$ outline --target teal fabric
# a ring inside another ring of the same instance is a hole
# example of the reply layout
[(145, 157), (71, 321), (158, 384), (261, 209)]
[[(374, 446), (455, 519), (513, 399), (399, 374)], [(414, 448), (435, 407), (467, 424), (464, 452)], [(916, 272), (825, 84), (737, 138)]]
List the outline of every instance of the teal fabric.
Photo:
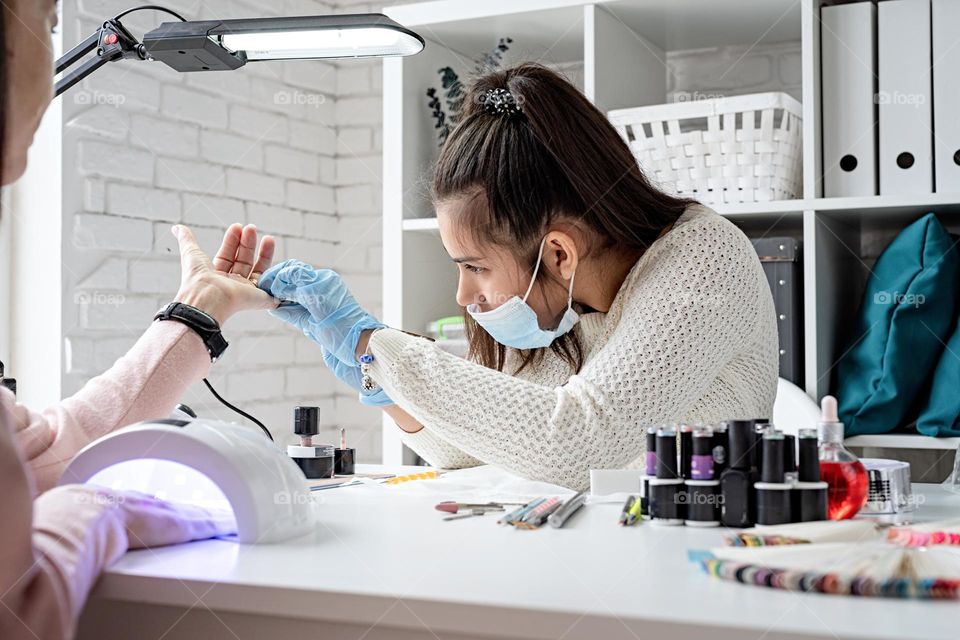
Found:
[(952, 335), (948, 340), (934, 371), (928, 394), (923, 397), (916, 427), (921, 434), (932, 436), (950, 437), (960, 436), (960, 316), (955, 322)]
[(960, 274), (960, 253), (954, 248), (951, 236), (931, 212), (905, 228), (883, 252), (872, 269), (849, 348), (837, 364), (837, 395), (841, 420), (845, 423), (847, 435), (886, 433), (902, 425), (943, 351), (943, 344), (952, 329), (957, 298), (957, 279)]

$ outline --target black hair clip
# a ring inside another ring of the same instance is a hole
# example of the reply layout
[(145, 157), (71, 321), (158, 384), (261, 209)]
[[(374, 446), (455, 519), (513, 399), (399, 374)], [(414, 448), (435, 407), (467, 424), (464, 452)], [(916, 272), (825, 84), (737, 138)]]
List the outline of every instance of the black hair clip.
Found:
[(487, 113), (493, 115), (500, 115), (504, 114), (511, 115), (522, 113), (519, 103), (513, 94), (505, 88), (492, 88), (484, 92), (481, 97), (481, 103)]

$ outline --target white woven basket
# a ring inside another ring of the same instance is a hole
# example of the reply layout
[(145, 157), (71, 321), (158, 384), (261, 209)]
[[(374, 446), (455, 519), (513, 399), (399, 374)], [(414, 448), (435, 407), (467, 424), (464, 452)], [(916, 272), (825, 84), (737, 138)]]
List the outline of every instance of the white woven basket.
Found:
[(693, 197), (704, 203), (755, 202), (797, 198), (801, 195), (802, 120), (800, 103), (784, 92), (771, 92), (731, 97), (624, 109), (608, 112), (610, 121), (628, 143), (647, 177), (665, 190), (681, 195)]

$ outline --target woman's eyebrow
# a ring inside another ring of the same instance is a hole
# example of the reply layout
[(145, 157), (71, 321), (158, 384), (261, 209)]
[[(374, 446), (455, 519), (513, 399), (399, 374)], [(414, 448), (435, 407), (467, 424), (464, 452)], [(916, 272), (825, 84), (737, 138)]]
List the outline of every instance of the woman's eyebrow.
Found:
[(483, 259), (479, 257), (459, 257), (457, 258), (451, 258), (454, 263), (475, 262)]

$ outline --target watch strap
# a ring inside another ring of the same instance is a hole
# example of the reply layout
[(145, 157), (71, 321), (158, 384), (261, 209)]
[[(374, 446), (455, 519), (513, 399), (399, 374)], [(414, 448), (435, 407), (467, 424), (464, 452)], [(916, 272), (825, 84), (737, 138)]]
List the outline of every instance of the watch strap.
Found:
[(173, 302), (157, 312), (154, 321), (174, 320), (186, 325), (199, 335), (211, 357), (211, 361), (216, 361), (228, 347), (228, 343), (223, 336), (219, 324), (213, 317), (199, 309), (181, 302)]

